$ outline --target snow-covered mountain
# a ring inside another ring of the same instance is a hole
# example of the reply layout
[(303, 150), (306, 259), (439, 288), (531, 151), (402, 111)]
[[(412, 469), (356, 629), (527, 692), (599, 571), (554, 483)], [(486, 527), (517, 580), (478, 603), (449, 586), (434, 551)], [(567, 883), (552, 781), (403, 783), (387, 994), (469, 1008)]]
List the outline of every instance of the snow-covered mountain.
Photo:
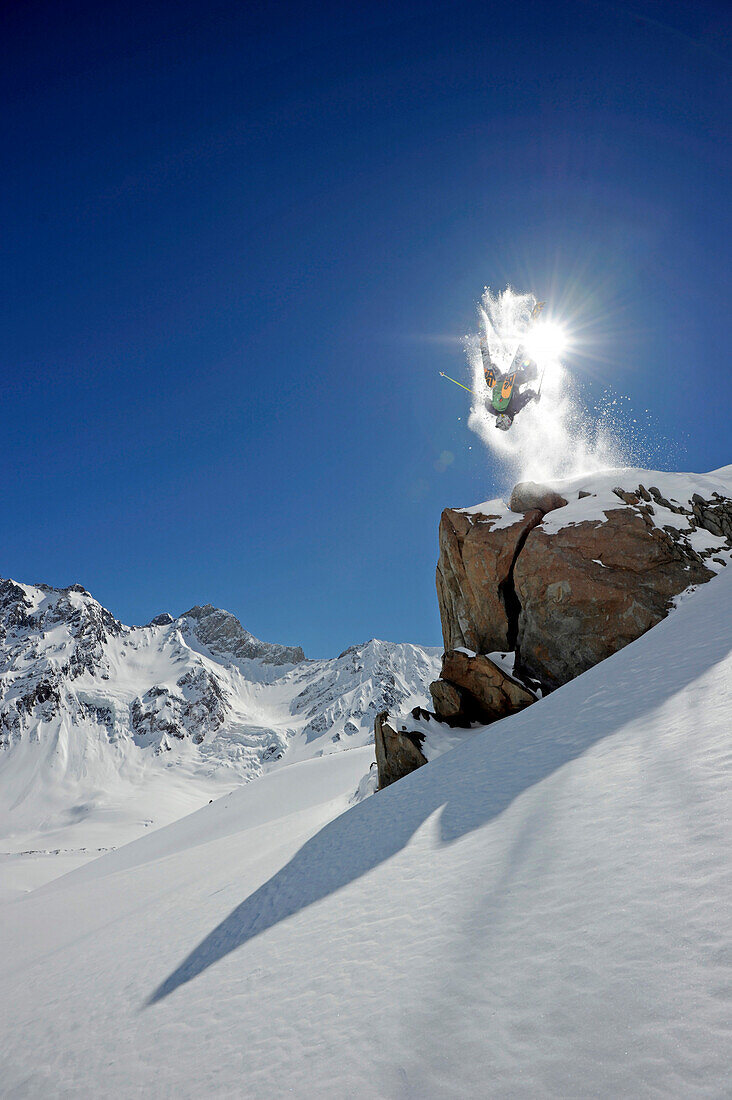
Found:
[(154, 824), (165, 823), (277, 765), (370, 743), (377, 710), (424, 704), (439, 666), (439, 651), (375, 640), (348, 649), (336, 659), (305, 660), (301, 648), (263, 643), (248, 633), (231, 613), (208, 606), (193, 608), (176, 619), (165, 613), (143, 627), (126, 627), (79, 585), (61, 589), (0, 581), (0, 831), (5, 851), (112, 847)]
[[(331, 754), (278, 769), (175, 822), (3, 906), (0, 1000), (8, 1006), (0, 1055), (0, 1090), (9, 1096), (142, 1096), (351, 1097), (395, 1100), (480, 1097), (721, 1097), (729, 1094), (729, 890), (732, 567), (721, 568), (719, 577), (684, 595), (666, 619), (629, 645), (522, 712), (472, 734), (451, 751), (355, 806), (349, 797), (371, 757), (371, 748)], [(318, 704), (301, 680), (299, 721)], [(341, 659), (347, 667), (367, 663), (353, 653)], [(296, 666), (283, 677), (305, 676), (308, 666)]]

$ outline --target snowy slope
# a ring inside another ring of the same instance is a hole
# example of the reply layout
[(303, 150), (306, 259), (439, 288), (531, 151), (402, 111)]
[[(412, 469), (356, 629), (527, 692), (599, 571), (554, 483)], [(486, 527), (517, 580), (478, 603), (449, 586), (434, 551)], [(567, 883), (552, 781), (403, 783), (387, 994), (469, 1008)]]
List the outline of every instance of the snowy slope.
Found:
[(9, 1006), (0, 1061), (0, 1084), (7, 1095), (330, 1097), (721, 1097), (729, 1091), (730, 795), (732, 570), (723, 570), (648, 634), (529, 709), (494, 726), (382, 792), (345, 808), (370, 751), (358, 749), (285, 767), (176, 822), (3, 907), (2, 1003)]
[(161, 824), (166, 824), (272, 768), (372, 741), (375, 712), (391, 705), (406, 708), (427, 702), (429, 683), (439, 672), (439, 651), (372, 640), (330, 660), (305, 661), (299, 648), (274, 645), (254, 639), (230, 613), (210, 607), (194, 608), (177, 619), (162, 614), (145, 627), (124, 627), (80, 586), (62, 590), (0, 581), (0, 864), (4, 879), (22, 890)]

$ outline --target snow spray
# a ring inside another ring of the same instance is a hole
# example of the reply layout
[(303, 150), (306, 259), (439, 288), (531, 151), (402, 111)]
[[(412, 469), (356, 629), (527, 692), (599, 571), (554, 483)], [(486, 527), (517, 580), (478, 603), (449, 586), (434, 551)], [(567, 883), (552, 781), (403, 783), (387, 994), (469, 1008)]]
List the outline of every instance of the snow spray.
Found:
[(510, 468), (515, 480), (553, 480), (630, 464), (629, 439), (622, 437), (614, 417), (605, 415), (595, 418), (582, 407), (570, 377), (557, 352), (549, 346), (530, 351), (542, 380), (541, 402), (531, 401), (517, 416), (508, 432), (496, 430), (495, 418), (486, 410), (491, 397), (484, 376), (481, 344), (486, 347), (492, 363), (503, 373), (508, 370), (528, 331), (536, 299), (532, 294), (520, 294), (509, 287), (495, 295), (486, 287), (478, 306), (479, 333), (466, 337), (466, 351), (472, 376), (472, 401), (468, 427)]

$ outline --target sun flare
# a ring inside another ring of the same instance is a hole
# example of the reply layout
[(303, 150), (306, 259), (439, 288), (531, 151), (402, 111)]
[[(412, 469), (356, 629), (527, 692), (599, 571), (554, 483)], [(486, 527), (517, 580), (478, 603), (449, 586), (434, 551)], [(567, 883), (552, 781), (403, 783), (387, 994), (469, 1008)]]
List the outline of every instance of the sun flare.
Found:
[(565, 329), (556, 322), (547, 321), (535, 324), (528, 332), (523, 342), (527, 354), (538, 363), (559, 359), (567, 347), (567, 335)]

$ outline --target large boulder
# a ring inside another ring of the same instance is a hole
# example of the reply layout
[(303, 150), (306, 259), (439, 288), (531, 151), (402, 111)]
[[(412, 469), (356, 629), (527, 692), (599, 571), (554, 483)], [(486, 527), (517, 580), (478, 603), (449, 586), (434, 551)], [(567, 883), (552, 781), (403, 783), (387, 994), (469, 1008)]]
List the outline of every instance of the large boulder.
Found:
[(520, 482), (514, 487), (509, 502), (509, 509), (514, 512), (523, 513), (538, 509), (544, 515), (551, 511), (564, 507), (568, 504), (567, 499), (548, 486), (533, 482)]
[[(437, 588), (446, 651), (465, 649), (481, 654), (512, 651), (516, 654), (515, 670), (521, 679), (552, 691), (640, 636), (667, 614), (673, 598), (692, 586), (711, 580), (715, 563), (725, 567), (732, 551), (732, 501), (718, 492), (692, 494), (690, 475), (662, 475), (665, 495), (655, 485), (619, 487), (612, 472), (560, 485), (561, 491), (533, 483), (519, 483), (512, 492), (508, 508), (500, 499), (467, 511), (446, 510), (441, 517)], [(460, 721), (466, 702), (444, 688), (439, 688), (434, 707), (446, 720)], [(443, 670), (443, 679), (462, 691), (467, 690)], [(709, 477), (700, 480), (707, 490)]]
[(431, 694), (435, 713), (439, 719), (449, 724), (460, 725), (466, 723), (466, 713), (467, 709), (465, 695), (456, 685), (442, 679), (438, 679), (430, 684), (429, 690)]
[(607, 511), (605, 523), (584, 522), (548, 533), (539, 527), (533, 530), (516, 562), (513, 577), (519, 608), (517, 650), (521, 668), (550, 690), (564, 684), (645, 633), (667, 614), (671, 598), (692, 585), (705, 582), (715, 575), (684, 544), (650, 523), (648, 516), (630, 506)]
[(464, 648), (481, 653), (512, 650), (515, 643), (514, 610), (505, 604), (511, 599), (511, 576), (515, 560), (528, 534), (542, 519), (541, 510), (530, 511), (512, 523), (496, 526), (501, 516), (447, 509), (442, 514), (439, 532), (440, 555), (437, 567), (437, 590), (445, 649), (449, 651)]
[(535, 695), (516, 680), (508, 675), (496, 664), (485, 655), (470, 654), (463, 651), (447, 651), (443, 657), (441, 679), (429, 685), (437, 717), (452, 724), (468, 725), (475, 721), (488, 724), (524, 708), (535, 701)]
[(424, 735), (419, 733), (411, 733), (405, 730), (397, 730), (388, 720), (388, 711), (383, 711), (377, 714), (375, 721), (375, 746), (379, 785), (380, 790), (427, 763), (420, 747), (424, 740)]

